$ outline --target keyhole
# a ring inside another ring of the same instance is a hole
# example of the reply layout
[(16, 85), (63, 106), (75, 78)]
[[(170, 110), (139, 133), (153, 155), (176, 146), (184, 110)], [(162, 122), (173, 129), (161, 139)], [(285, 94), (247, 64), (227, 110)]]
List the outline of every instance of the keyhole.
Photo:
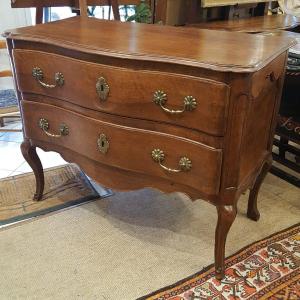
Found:
[(101, 90), (102, 93), (104, 90), (104, 85), (102, 83), (100, 88)]
[(101, 143), (102, 149), (105, 145), (105, 142), (103, 140)]

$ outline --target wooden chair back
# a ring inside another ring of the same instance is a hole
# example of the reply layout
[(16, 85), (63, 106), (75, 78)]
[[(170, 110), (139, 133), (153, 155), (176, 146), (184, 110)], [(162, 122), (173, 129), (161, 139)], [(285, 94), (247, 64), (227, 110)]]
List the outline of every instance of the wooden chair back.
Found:
[[(12, 73), (11, 70), (1, 70), (0, 73), (0, 77), (12, 77)], [(6, 49), (6, 42), (4, 40), (0, 40), (0, 49)]]
[[(43, 7), (57, 7), (62, 6), (77, 7), (87, 7), (87, 5), (92, 6), (97, 6), (110, 5), (113, 10), (115, 20), (120, 20), (118, 5), (136, 5), (140, 3), (140, 0), (83, 0), (85, 1), (79, 0), (42, 0), (38, 1), (34, 0), (20, 0), (16, 1), (11, 1), (11, 8), (25, 8), (36, 7), (36, 24), (42, 23), (43, 19)], [(155, 7), (155, 0), (148, 0), (149, 4), (152, 8), (153, 14)], [(86, 15), (86, 9), (80, 9), (82, 14)]]
[[(7, 108), (6, 107), (2, 108), (0, 106), (0, 128), (0, 132), (12, 132), (10, 131), (16, 132), (23, 131), (20, 129), (13, 129), (1, 128), (2, 127), (4, 127), (4, 118), (19, 118), (20, 116), (19, 109), (17, 105), (16, 106), (12, 106)], [(0, 73), (0, 78), (3, 77), (12, 77), (12, 71), (10, 70), (1, 70)], [(6, 43), (4, 40), (0, 40), (0, 50), (2, 49), (6, 49)]]

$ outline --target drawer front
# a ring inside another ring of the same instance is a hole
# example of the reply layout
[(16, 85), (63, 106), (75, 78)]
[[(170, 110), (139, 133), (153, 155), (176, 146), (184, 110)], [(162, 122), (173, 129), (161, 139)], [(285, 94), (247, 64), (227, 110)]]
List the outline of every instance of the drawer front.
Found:
[[(51, 105), (22, 100), (21, 105), (23, 113), (24, 129), (26, 137), (62, 146), (104, 164), (153, 176), (166, 178), (173, 182), (181, 183), (194, 188), (208, 195), (216, 195), (219, 191), (222, 151), (207, 146), (193, 141), (171, 135), (140, 129), (126, 127), (94, 119)], [(165, 168), (175, 169), (180, 172), (174, 172)]]
[(223, 136), (225, 131), (225, 123), (227, 115), (227, 110), (229, 87), (225, 84), (206, 79), (160, 72), (126, 69), (87, 62), (58, 55), (28, 50), (17, 50), (13, 53), (17, 74), (18, 87), (23, 92), (45, 95), (74, 103), (83, 107), (123, 116), (165, 122), (202, 131), (217, 136)]

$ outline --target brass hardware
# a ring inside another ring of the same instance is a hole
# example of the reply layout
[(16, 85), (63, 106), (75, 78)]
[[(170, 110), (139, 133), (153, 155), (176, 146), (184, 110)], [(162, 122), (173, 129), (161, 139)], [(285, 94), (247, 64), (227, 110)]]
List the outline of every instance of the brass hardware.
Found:
[(153, 97), (154, 102), (158, 105), (164, 105), (166, 103), (167, 99), (167, 95), (164, 91), (160, 90), (159, 90), (154, 93), (154, 99)]
[(47, 119), (41, 118), (39, 121), (39, 127), (44, 131), (47, 136), (58, 138), (63, 136), (67, 136), (69, 134), (69, 130), (68, 126), (62, 123), (59, 127), (59, 134), (55, 134), (48, 132), (48, 131), (50, 127), (49, 123)]
[(110, 88), (104, 77), (99, 77), (96, 83), (96, 90), (100, 99), (104, 101), (107, 99), (109, 92)]
[(106, 154), (109, 148), (109, 142), (105, 134), (101, 133), (97, 141), (98, 148), (101, 153)]
[(55, 84), (48, 84), (43, 82), (44, 75), (42, 69), (38, 67), (34, 67), (32, 71), (32, 75), (39, 83), (41, 85), (46, 88), (54, 88), (59, 86), (60, 87), (64, 85), (64, 77), (62, 73), (60, 72), (56, 72), (54, 76)]
[(158, 105), (166, 112), (172, 114), (180, 114), (186, 111), (191, 111), (195, 109), (197, 105), (197, 103), (196, 99), (192, 96), (185, 96), (183, 103), (183, 108), (180, 110), (175, 110), (164, 107), (167, 101), (167, 94), (163, 91), (161, 90), (159, 90), (155, 92), (153, 96), (153, 101)]
[(269, 78), (271, 82), (274, 82), (276, 80), (274, 72), (272, 71), (271, 73), (266, 76), (266, 80), (267, 79)]
[(190, 171), (192, 167), (192, 163), (190, 159), (186, 157), (181, 157), (179, 161), (179, 169), (175, 169), (169, 168), (162, 164), (165, 158), (165, 155), (163, 151), (159, 149), (154, 149), (151, 154), (152, 155), (152, 159), (156, 162), (165, 170), (169, 172), (176, 173), (184, 171)]

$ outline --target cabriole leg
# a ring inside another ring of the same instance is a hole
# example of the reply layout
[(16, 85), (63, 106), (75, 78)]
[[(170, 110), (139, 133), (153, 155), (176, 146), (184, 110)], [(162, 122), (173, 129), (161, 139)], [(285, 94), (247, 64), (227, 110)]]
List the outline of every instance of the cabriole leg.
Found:
[(259, 191), (263, 181), (267, 174), (271, 166), (272, 162), (271, 160), (267, 160), (269, 161), (265, 162), (259, 174), (256, 179), (254, 184), (250, 191), (249, 195), (248, 204), (247, 217), (255, 221), (259, 221), (260, 215), (259, 211), (257, 207), (257, 203), (258, 193)]
[(32, 146), (29, 140), (24, 140), (21, 145), (21, 149), (23, 156), (32, 169), (34, 173), (36, 181), (36, 191), (34, 195), (33, 200), (37, 200), (35, 201), (41, 200), (43, 194), (44, 186), (44, 174), (42, 165), (40, 160), (36, 152), (36, 147)]
[(216, 278), (219, 280), (223, 279), (225, 274), (225, 247), (227, 235), (231, 226), (235, 219), (237, 212), (236, 206), (227, 205), (222, 205), (218, 206), (217, 205), (218, 219), (215, 235), (215, 262)]

